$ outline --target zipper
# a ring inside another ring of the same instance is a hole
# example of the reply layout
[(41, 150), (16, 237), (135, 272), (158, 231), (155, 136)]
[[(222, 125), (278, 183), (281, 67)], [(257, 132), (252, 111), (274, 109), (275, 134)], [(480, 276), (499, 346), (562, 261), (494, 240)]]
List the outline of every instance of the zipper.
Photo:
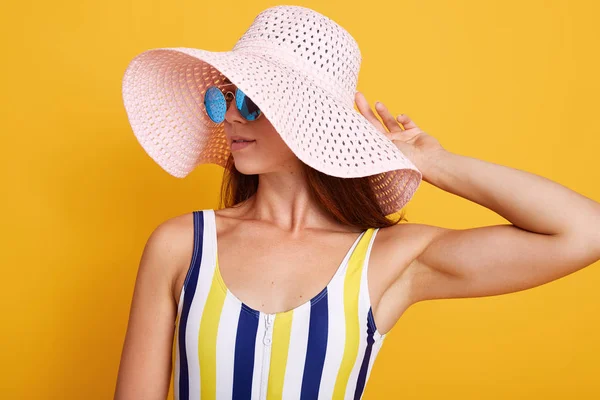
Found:
[(269, 372), (272, 338), (273, 324), (274, 314), (264, 314), (265, 332), (262, 339), (263, 343), (263, 350), (262, 365), (261, 376), (260, 395), (260, 399), (266, 400), (267, 398), (268, 376)]

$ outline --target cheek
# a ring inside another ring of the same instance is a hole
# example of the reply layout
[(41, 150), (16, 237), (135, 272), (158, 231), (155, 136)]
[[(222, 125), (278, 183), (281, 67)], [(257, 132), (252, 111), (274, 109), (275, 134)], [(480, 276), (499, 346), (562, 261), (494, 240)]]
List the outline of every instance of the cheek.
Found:
[(287, 159), (292, 157), (295, 158), (295, 154), (294, 154), (270, 123), (263, 128), (263, 134), (260, 135), (262, 143), (261, 144), (268, 150), (270, 155), (278, 159)]

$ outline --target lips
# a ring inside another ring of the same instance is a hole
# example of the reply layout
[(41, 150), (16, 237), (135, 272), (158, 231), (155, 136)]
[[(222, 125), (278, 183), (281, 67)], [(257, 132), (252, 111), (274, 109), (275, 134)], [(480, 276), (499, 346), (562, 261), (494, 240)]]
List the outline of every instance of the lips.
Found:
[(252, 146), (253, 143), (255, 143), (254, 139), (253, 141), (239, 142), (232, 142), (230, 146), (231, 151), (234, 152), (247, 148)]
[(250, 138), (237, 135), (235, 135), (230, 137), (231, 142), (232, 142), (240, 140), (251, 142), (256, 140)]

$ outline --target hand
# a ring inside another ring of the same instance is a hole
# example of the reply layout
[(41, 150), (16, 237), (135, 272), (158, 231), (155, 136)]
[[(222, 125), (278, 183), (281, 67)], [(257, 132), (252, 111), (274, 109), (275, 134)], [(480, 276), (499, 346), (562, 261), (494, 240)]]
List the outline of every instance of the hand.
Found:
[(377, 102), (375, 107), (384, 124), (382, 124), (378, 119), (370, 107), (367, 100), (361, 92), (356, 92), (355, 99), (358, 108), (361, 114), (377, 129), (391, 139), (396, 146), (421, 172), (427, 169), (428, 163), (436, 157), (440, 151), (445, 151), (437, 139), (421, 130), (407, 115), (401, 114), (396, 118), (393, 117), (383, 103)]

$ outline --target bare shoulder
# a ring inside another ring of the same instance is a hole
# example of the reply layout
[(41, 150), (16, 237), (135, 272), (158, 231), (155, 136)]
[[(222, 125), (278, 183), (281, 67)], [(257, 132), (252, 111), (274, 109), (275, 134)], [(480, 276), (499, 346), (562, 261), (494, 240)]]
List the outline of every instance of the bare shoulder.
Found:
[(192, 245), (189, 234), (192, 218), (189, 214), (171, 218), (158, 225), (149, 235), (140, 260), (131, 303), (128, 323), (121, 358), (115, 394), (115, 399), (138, 398), (165, 398), (168, 392), (171, 369), (171, 348), (173, 340), (176, 311), (172, 295), (172, 281), (183, 264)]
[(172, 217), (158, 224), (151, 234), (149, 240), (160, 243), (161, 246), (165, 246), (161, 250), (168, 250), (171, 255), (176, 255), (176, 250), (180, 249), (182, 242), (189, 238), (189, 233), (193, 231), (193, 217), (192, 212)]
[(168, 281), (169, 286), (176, 306), (179, 299), (178, 296), (193, 254), (194, 238), (193, 212), (190, 212), (169, 218), (158, 225), (152, 233), (148, 241), (154, 243), (153, 246), (160, 255), (156, 255), (162, 260), (165, 276)]

